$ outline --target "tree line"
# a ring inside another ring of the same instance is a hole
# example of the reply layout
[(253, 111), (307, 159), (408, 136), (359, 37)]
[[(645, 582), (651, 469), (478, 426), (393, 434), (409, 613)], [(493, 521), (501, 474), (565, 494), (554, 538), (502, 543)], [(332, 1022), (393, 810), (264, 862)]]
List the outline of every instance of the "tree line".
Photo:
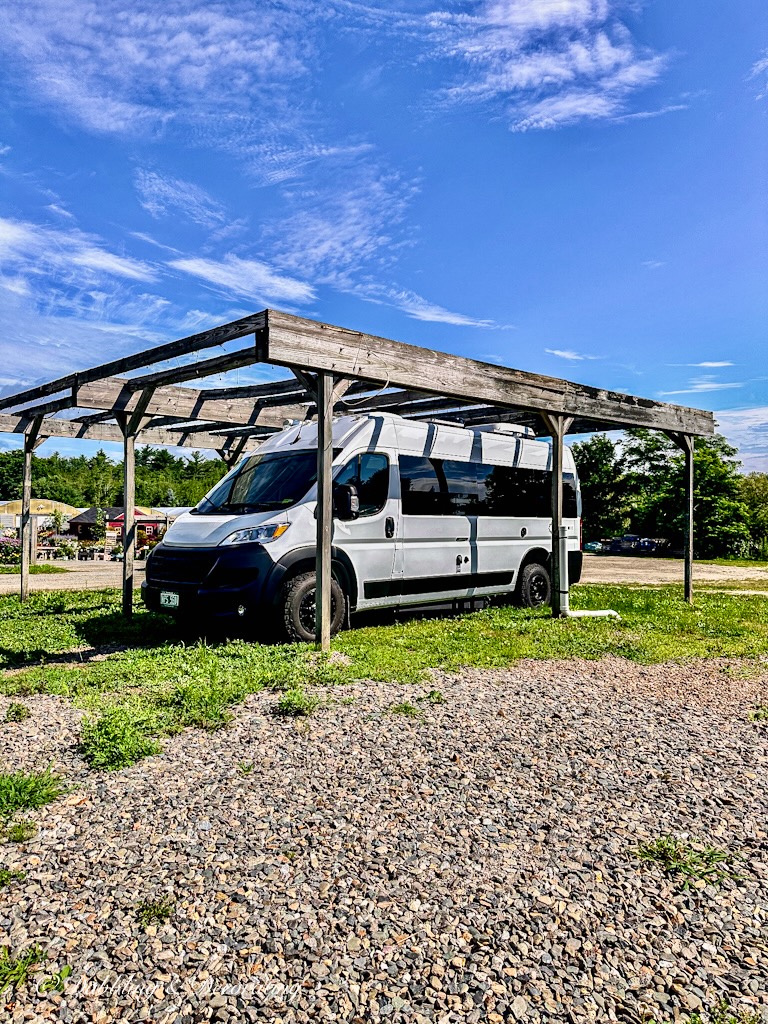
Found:
[[(606, 539), (627, 533), (668, 539), (674, 549), (683, 545), (687, 513), (684, 476), (684, 456), (680, 449), (659, 432), (639, 429), (628, 431), (616, 442), (601, 433), (572, 447), (581, 483), (583, 510), (582, 528), (584, 541)], [(694, 440), (694, 556), (701, 558), (729, 557), (768, 558), (768, 473), (741, 474), (736, 450), (720, 434)]]
[[(100, 449), (94, 456), (63, 457), (57, 453), (47, 456), (33, 456), (32, 477), (32, 497), (60, 501), (76, 507), (101, 507), (123, 505), (123, 464), (114, 462)], [(143, 506), (194, 506), (202, 497), (226, 472), (225, 464), (219, 459), (208, 459), (194, 451), (188, 458), (176, 457), (164, 449), (141, 446), (136, 449), (136, 504)], [(19, 451), (0, 453), (0, 501), (20, 499), (22, 490), (23, 452)]]

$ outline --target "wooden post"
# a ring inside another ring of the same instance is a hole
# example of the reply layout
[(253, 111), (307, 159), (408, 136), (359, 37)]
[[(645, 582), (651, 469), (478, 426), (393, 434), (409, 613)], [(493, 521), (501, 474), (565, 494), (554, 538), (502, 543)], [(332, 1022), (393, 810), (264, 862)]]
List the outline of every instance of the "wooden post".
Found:
[(684, 533), (684, 598), (688, 603), (693, 604), (693, 566), (694, 544), (694, 436), (674, 431), (665, 431), (668, 437), (683, 451), (685, 460), (684, 467), (685, 490), (686, 496), (686, 513)]
[(331, 549), (333, 518), (332, 511), (332, 472), (333, 450), (332, 427), (333, 403), (333, 376), (329, 373), (318, 373), (316, 389), (318, 426), (317, 471), (317, 522), (316, 545), (316, 612), (315, 631), (316, 649), (324, 651), (330, 651), (331, 603)]
[(132, 616), (133, 606), (134, 562), (136, 536), (135, 525), (135, 434), (129, 432), (127, 424), (124, 419), (121, 424), (124, 428), (124, 468), (123, 479), (124, 521), (122, 611), (125, 616)]
[(38, 417), (34, 419), (24, 436), (24, 453), (22, 487), (22, 502), (20, 544), (20, 599), (23, 603), (29, 597), (29, 571), (32, 559), (33, 543), (33, 523), (31, 515), (32, 463), (33, 452), (43, 439), (39, 435), (42, 418)]
[(686, 502), (687, 509), (685, 543), (684, 592), (685, 601), (693, 605), (693, 565), (694, 543), (694, 470), (693, 453), (694, 439), (689, 435), (683, 435), (684, 439)]
[(562, 613), (561, 593), (560, 534), (563, 517), (563, 464), (564, 436), (572, 422), (572, 417), (567, 417), (561, 414), (542, 414), (544, 421), (552, 437), (551, 496), (551, 606), (553, 617), (560, 617)]

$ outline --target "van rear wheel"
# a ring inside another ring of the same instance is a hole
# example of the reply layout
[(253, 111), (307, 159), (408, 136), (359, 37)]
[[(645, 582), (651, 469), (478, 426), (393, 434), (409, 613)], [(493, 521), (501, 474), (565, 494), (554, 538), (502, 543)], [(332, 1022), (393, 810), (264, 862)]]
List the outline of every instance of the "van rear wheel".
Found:
[(531, 562), (524, 567), (521, 574), (518, 589), (519, 603), (525, 607), (538, 607), (549, 604), (551, 600), (551, 583), (548, 571), (545, 567), (538, 563)]
[[(310, 642), (315, 640), (316, 578), (314, 572), (308, 572), (297, 576), (288, 581), (281, 590), (279, 609), (282, 627), (289, 641), (296, 642)], [(343, 624), (345, 608), (344, 592), (336, 579), (331, 577), (331, 635), (335, 635)]]

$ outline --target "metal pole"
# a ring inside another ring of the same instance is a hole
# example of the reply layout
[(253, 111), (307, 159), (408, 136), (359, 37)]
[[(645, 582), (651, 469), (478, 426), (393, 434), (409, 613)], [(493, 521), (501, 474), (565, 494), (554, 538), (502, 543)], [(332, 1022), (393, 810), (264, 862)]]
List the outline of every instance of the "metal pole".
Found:
[(333, 521), (332, 508), (332, 472), (333, 450), (332, 427), (333, 401), (333, 376), (328, 373), (317, 373), (318, 446), (317, 451), (317, 522), (316, 545), (316, 606), (315, 633), (316, 649), (324, 651), (330, 651), (331, 605), (331, 545)]
[(684, 598), (688, 603), (693, 604), (693, 566), (694, 544), (694, 468), (693, 453), (694, 441), (692, 437), (684, 434), (685, 474), (686, 500), (687, 509), (685, 539)]
[(20, 602), (26, 601), (29, 595), (29, 572), (33, 547), (32, 533), (33, 525), (31, 513), (32, 467), (32, 455), (39, 442), (38, 437), (42, 419), (36, 418), (24, 436), (24, 453), (22, 487), (22, 505), (20, 539)]
[(124, 509), (124, 544), (123, 567), (122, 609), (124, 615), (131, 616), (133, 608), (133, 596), (135, 537), (135, 434), (130, 433), (126, 430), (124, 434), (124, 464), (123, 487)]

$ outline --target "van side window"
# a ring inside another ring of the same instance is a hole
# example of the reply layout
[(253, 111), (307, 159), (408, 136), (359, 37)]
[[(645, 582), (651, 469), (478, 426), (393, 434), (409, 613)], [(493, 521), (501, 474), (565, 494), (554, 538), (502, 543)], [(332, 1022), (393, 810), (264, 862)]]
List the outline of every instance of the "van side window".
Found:
[[(440, 460), (432, 460), (422, 457), (400, 455), (399, 463), (401, 486), (402, 512), (406, 515), (446, 515), (445, 500), (445, 484)], [(438, 477), (438, 466), (441, 471)]]
[(346, 484), (355, 485), (359, 499), (359, 513), (360, 517), (373, 515), (381, 511), (387, 501), (389, 489), (389, 462), (387, 456), (377, 453), (364, 453), (353, 458), (340, 472), (334, 481), (335, 485)]

